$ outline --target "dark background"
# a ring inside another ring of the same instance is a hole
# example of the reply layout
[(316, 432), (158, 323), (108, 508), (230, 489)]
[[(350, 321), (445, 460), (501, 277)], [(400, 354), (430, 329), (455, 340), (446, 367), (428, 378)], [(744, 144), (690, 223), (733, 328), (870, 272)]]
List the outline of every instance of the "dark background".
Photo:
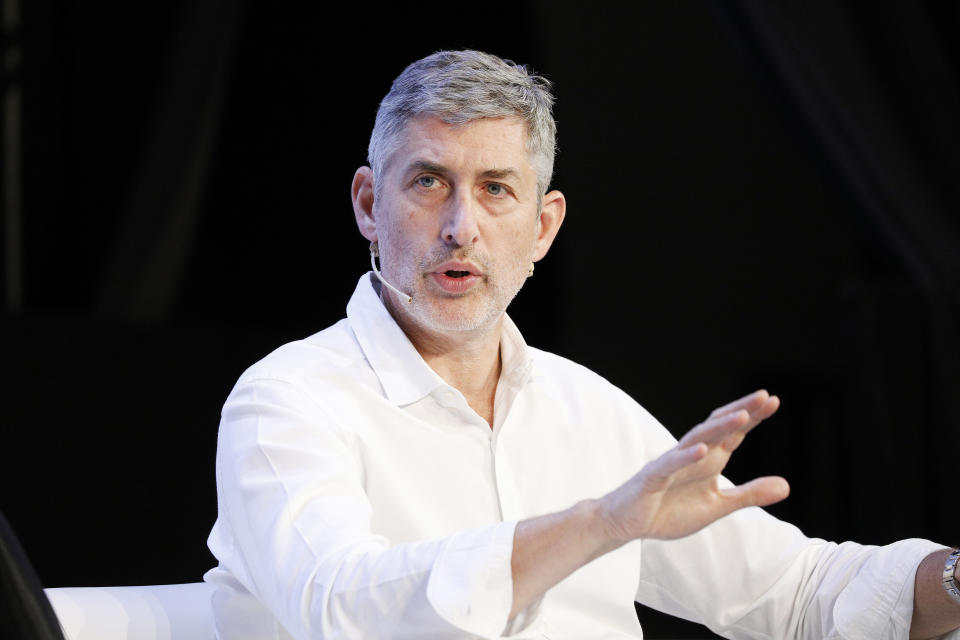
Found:
[[(960, 112), (957, 2), (799, 3), (721, 2), (525, 3), (483, 6), (289, 5), (245, 2), (77, 3), (31, 0), (4, 18), (4, 51), (19, 51), (2, 76), (5, 95), (18, 95), (20, 120), (4, 131), (4, 148), (20, 148), (5, 164), (0, 503), (47, 587), (195, 582), (213, 563), (204, 541), (216, 515), (213, 461), (220, 406), (242, 370), (280, 344), (315, 332), (340, 318), (359, 274), (368, 268), (367, 244), (355, 229), (349, 199), (349, 180), (362, 163), (378, 102), (405, 64), (442, 48), (479, 48), (528, 64), (555, 82), (560, 147), (554, 184), (568, 196), (568, 217), (553, 249), (509, 310), (530, 344), (577, 359), (625, 389), (679, 435), (719, 404), (763, 385), (783, 398), (781, 413), (747, 440), (727, 470), (733, 481), (774, 473), (788, 477), (794, 494), (770, 510), (814, 536), (879, 544), (914, 535), (954, 544), (960, 536), (956, 491), (958, 369)], [(646, 632), (666, 638), (707, 634), (643, 610)]]

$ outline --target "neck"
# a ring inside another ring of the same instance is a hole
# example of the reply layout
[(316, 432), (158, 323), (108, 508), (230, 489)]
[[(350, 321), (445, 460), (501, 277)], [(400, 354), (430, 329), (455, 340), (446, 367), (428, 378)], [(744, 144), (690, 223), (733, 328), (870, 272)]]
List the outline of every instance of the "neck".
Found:
[(387, 309), (427, 364), (445, 381), (462, 393), (471, 407), (492, 426), (494, 398), (501, 370), (500, 339), (503, 320), (502, 316), (490, 326), (471, 331), (453, 332), (442, 332), (425, 328), (412, 321), (409, 316), (398, 309), (399, 302), (389, 292), (382, 292), (381, 296)]

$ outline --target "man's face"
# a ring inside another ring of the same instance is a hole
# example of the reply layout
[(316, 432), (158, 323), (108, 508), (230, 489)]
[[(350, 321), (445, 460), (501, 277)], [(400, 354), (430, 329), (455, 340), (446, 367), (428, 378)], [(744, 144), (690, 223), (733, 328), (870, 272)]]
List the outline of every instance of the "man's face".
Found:
[(387, 281), (413, 297), (412, 305), (391, 299), (390, 307), (423, 330), (443, 333), (485, 330), (495, 325), (527, 277), (532, 260), (542, 257), (539, 247), (541, 235), (537, 207), (537, 177), (526, 148), (527, 133), (523, 122), (515, 118), (483, 119), (455, 127), (432, 116), (419, 116), (408, 122), (397, 149), (390, 157), (373, 205), (373, 216), (381, 258), (382, 272)]

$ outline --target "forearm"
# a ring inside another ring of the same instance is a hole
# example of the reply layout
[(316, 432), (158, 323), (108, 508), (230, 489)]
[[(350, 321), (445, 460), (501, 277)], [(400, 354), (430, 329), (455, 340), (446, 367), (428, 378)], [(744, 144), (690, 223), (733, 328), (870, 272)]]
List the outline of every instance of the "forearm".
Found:
[(916, 573), (914, 592), (914, 605), (910, 633), (910, 639), (924, 639), (937, 637), (960, 627), (960, 605), (947, 594), (942, 583), (942, 574), (945, 562), (952, 551), (946, 549), (929, 554), (920, 564)]
[(598, 514), (599, 500), (584, 500), (561, 512), (537, 517), (519, 522), (515, 530), (513, 552), (511, 560), (513, 595), (510, 619), (532, 604), (551, 588), (578, 569), (598, 557), (620, 546), (610, 541), (603, 533)]

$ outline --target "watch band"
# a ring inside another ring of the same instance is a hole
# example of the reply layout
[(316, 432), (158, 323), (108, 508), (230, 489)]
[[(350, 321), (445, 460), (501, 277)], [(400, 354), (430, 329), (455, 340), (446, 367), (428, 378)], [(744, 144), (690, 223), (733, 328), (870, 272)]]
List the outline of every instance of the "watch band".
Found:
[(953, 551), (946, 561), (943, 572), (943, 585), (948, 595), (956, 602), (960, 605), (960, 584), (956, 576), (957, 566), (960, 559), (960, 548)]

